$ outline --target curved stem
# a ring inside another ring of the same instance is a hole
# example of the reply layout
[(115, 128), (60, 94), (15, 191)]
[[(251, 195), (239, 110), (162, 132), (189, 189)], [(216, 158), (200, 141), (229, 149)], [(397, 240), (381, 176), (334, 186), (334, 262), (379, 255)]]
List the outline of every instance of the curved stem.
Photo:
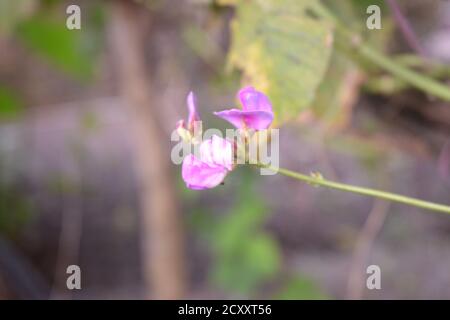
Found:
[(322, 177), (311, 176), (285, 169), (262, 164), (258, 164), (259, 167), (266, 168), (275, 172), (278, 172), (286, 176), (314, 185), (323, 186), (334, 189), (360, 194), (377, 198), (405, 204), (430, 210), (442, 212), (450, 214), (450, 206), (439, 204), (418, 199), (397, 194), (374, 189), (356, 186), (327, 180)]

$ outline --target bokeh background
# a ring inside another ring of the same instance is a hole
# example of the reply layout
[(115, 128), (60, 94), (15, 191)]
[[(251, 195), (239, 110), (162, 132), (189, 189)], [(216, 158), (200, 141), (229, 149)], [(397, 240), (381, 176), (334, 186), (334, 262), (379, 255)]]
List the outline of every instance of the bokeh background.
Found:
[[(237, 104), (235, 93), (248, 80), (229, 60), (233, 37), (230, 27), (236, 17), (236, 1), (202, 1), (0, 0), (0, 299), (137, 299), (170, 298), (208, 299), (231, 298), (302, 299), (450, 299), (450, 216), (308, 185), (279, 175), (261, 176), (251, 168), (239, 168), (228, 176), (223, 186), (200, 192), (187, 189), (180, 177), (180, 167), (170, 163), (170, 136), (177, 120), (186, 118), (185, 96), (191, 89), (197, 94), (201, 115), (207, 127), (224, 129), (228, 126), (211, 113)], [(280, 166), (307, 173), (318, 172), (329, 179), (384, 189), (445, 204), (450, 204), (450, 104), (419, 91), (369, 63), (361, 63), (351, 55), (335, 55), (315, 100), (280, 128)], [(450, 2), (441, 0), (373, 1), (340, 0), (329, 3), (336, 15), (351, 17), (365, 39), (396, 61), (448, 85), (450, 80)], [(378, 4), (382, 9), (382, 30), (365, 29), (367, 5)], [(81, 6), (82, 30), (66, 30), (66, 7), (71, 4)], [(381, 290), (366, 290), (366, 266), (375, 264), (381, 267)], [(81, 266), (81, 290), (66, 289), (66, 267), (73, 264)], [(309, 80), (291, 71), (285, 82), (294, 95)], [(289, 43), (301, 43), (302, 37), (281, 43), (277, 47), (300, 59), (312, 53), (297, 51)], [(413, 33), (413, 40), (402, 31), (392, 3), (399, 6)]]

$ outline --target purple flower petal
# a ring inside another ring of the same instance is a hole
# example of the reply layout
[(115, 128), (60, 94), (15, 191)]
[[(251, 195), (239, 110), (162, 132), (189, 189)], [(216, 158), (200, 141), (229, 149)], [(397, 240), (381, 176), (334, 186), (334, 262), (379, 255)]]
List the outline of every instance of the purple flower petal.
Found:
[(243, 107), (241, 108), (245, 111), (266, 111), (272, 113), (272, 107), (268, 97), (261, 92), (257, 91), (252, 87), (245, 87), (239, 91), (238, 95)]
[(186, 184), (188, 188), (195, 190), (201, 190), (206, 189), (213, 188), (220, 184), (224, 179), (228, 172), (227, 168), (220, 166), (212, 166), (205, 162), (201, 161), (191, 154), (185, 157), (183, 161), (182, 168), (182, 177)]
[(199, 190), (215, 187), (222, 182), (228, 172), (232, 170), (233, 160), (233, 147), (230, 142), (214, 134), (211, 139), (205, 140), (200, 146), (200, 159), (193, 155), (189, 155), (183, 160), (182, 169), (182, 176), (188, 188)]
[(268, 129), (273, 120), (274, 116), (271, 104), (267, 96), (251, 87), (247, 87), (240, 90), (238, 94), (240, 100), (242, 104), (242, 110), (238, 109), (231, 109), (213, 113), (229, 122), (238, 128), (248, 128), (258, 130)]
[(268, 128), (272, 122), (274, 117), (273, 112), (261, 111), (244, 111), (237, 109), (231, 109), (218, 112), (214, 112), (215, 115), (229, 122), (238, 128), (251, 128), (257, 130), (263, 130)]
[(188, 118), (188, 124), (192, 126), (193, 122), (201, 120), (200, 119), (200, 117), (197, 111), (196, 102), (196, 98), (193, 92), (191, 92), (193, 91), (189, 92), (187, 99), (187, 103), (189, 115)]

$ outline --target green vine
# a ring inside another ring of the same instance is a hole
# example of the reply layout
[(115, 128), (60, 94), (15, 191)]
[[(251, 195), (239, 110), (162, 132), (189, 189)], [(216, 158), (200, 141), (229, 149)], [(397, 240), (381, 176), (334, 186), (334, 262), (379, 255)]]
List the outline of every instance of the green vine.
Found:
[(442, 212), (450, 214), (450, 206), (439, 204), (418, 199), (397, 194), (374, 189), (361, 187), (347, 184), (330, 181), (325, 179), (322, 175), (318, 174), (307, 175), (285, 169), (262, 164), (258, 164), (259, 167), (265, 168), (284, 175), (310, 184), (316, 186), (322, 186), (343, 191), (355, 193), (381, 199), (392, 201), (430, 210)]

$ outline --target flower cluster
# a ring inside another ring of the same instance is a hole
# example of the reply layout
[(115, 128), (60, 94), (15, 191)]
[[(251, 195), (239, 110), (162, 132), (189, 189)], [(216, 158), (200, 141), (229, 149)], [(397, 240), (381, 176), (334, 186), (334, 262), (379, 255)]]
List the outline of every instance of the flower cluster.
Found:
[[(236, 148), (233, 142), (229, 141), (214, 134), (211, 139), (205, 140), (200, 143), (198, 156), (191, 154), (185, 157), (182, 164), (182, 177), (189, 189), (199, 190), (213, 188), (222, 183), (227, 174), (234, 169), (234, 152)], [(274, 116), (271, 104), (267, 96), (251, 87), (246, 87), (239, 91), (238, 96), (242, 105), (242, 109), (232, 109), (213, 113), (217, 116), (229, 122), (241, 131), (253, 130), (257, 131), (267, 129), (273, 121)], [(201, 124), (200, 117), (198, 113), (194, 94), (190, 92), (187, 98), (187, 103), (189, 114), (187, 124), (181, 119), (177, 124), (177, 132), (184, 140), (193, 143), (197, 143), (199, 133), (201, 136)]]

